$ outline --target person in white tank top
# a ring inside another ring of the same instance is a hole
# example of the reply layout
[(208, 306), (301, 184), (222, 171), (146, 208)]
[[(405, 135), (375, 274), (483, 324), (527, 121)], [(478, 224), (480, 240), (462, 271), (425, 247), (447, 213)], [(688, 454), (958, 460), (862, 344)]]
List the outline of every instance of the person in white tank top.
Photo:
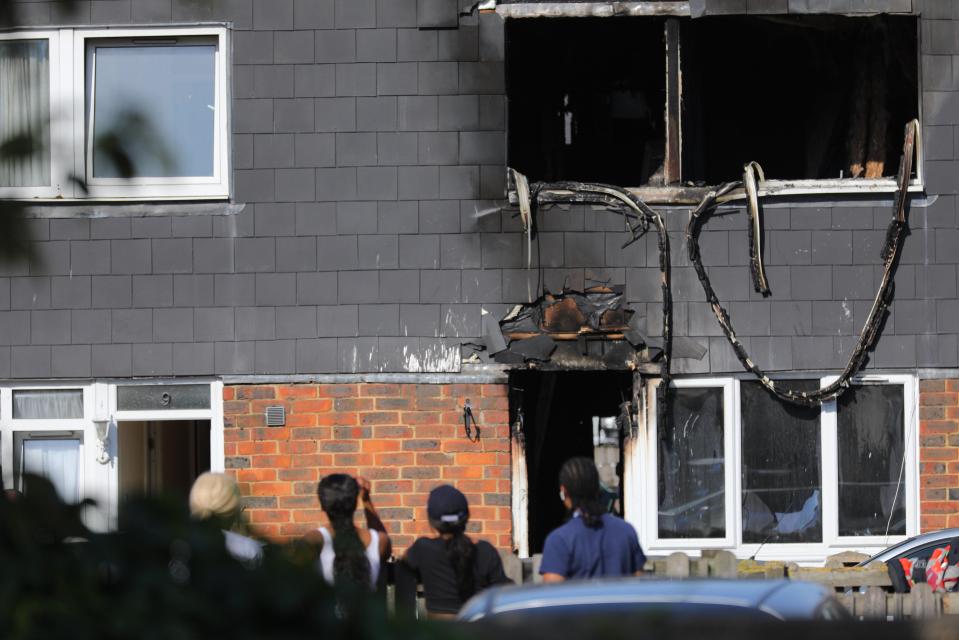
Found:
[[(375, 509), (370, 496), (370, 482), (363, 478), (354, 478), (346, 474), (332, 474), (322, 479), (317, 490), (319, 501), (329, 520), (329, 527), (320, 527), (306, 535), (306, 540), (319, 548), (318, 569), (328, 584), (357, 583), (375, 590), (382, 564), (392, 551), (390, 539)], [(356, 527), (353, 522), (354, 513), (361, 505), (364, 511), (367, 528)]]

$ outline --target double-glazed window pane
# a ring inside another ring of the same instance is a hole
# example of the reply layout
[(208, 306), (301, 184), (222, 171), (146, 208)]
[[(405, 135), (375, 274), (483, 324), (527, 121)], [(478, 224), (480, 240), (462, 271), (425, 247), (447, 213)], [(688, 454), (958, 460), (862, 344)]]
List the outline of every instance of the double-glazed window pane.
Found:
[(874, 535), (904, 535), (906, 531), (904, 468), (904, 390), (902, 385), (883, 384), (852, 387), (837, 400), (838, 457), (839, 461), (839, 534), (843, 536)]
[(75, 438), (38, 438), (22, 440), (22, 461), (21, 474), (32, 474), (42, 476), (51, 482), (62, 500), (72, 504), (79, 502), (80, 496), (79, 486), (80, 470), (80, 440)]
[(94, 74), (93, 89), (93, 178), (153, 177), (208, 177), (214, 175), (215, 71), (216, 46), (199, 44), (122, 46), (103, 43), (92, 46)]
[[(822, 542), (822, 506), (820, 409), (800, 407), (780, 400), (771, 394), (759, 382), (742, 382), (740, 386), (742, 435), (742, 542)], [(811, 390), (820, 386), (816, 380), (789, 381), (789, 386), (798, 390)]]
[(658, 529), (660, 538), (721, 538), (726, 536), (725, 489), (724, 412), (724, 392), (722, 388), (710, 387), (706, 388), (678, 388), (671, 391), (670, 421), (658, 428)]
[(29, 40), (0, 40), (0, 187), (36, 187), (49, 185), (51, 180), (49, 144), (50, 130), (49, 42), (45, 39)]
[(83, 418), (83, 393), (81, 389), (29, 389), (27, 390), (13, 390), (13, 419), (49, 419), (54, 420)]

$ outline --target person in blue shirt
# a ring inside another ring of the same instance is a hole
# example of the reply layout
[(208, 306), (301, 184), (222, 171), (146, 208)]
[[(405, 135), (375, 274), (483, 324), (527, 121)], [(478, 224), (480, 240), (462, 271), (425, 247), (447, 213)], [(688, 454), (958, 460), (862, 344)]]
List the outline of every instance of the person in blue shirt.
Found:
[(593, 461), (583, 456), (566, 460), (559, 473), (560, 498), (572, 516), (567, 522), (550, 533), (546, 538), (540, 570), (544, 582), (558, 582), (570, 579), (641, 575), (646, 559), (635, 530), (630, 524), (606, 511), (601, 500), (599, 474)]

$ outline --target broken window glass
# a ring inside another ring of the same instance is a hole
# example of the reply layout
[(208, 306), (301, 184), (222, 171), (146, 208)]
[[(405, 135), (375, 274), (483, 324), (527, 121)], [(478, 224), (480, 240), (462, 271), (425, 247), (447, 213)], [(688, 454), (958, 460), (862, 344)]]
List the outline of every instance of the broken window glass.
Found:
[(725, 492), (724, 409), (724, 389), (719, 387), (689, 388), (675, 388), (671, 393), (671, 422), (658, 430), (658, 529), (660, 538), (721, 538), (726, 536)]
[(882, 535), (905, 535), (906, 527), (904, 472), (904, 387), (897, 384), (874, 384), (852, 387), (837, 399), (838, 456), (839, 460), (839, 534), (843, 536)]
[[(785, 402), (768, 392), (761, 383), (743, 381), (740, 386), (742, 437), (742, 536), (745, 543), (782, 542), (822, 542), (822, 505), (820, 407), (802, 407)], [(790, 387), (803, 392), (820, 387), (818, 380), (789, 381)]]
[(734, 179), (747, 161), (759, 161), (770, 179), (889, 178), (897, 173), (904, 125), (919, 115), (917, 23), (915, 17), (882, 15), (859, 17), (827, 15), (797, 16), (715, 16), (684, 22), (682, 36), (683, 111), (682, 115), (683, 179), (713, 184)]
[(663, 182), (663, 162), (665, 154), (665, 66), (664, 20), (662, 18), (549, 18), (506, 21), (508, 120), (508, 164), (534, 181), (581, 180), (632, 186)]

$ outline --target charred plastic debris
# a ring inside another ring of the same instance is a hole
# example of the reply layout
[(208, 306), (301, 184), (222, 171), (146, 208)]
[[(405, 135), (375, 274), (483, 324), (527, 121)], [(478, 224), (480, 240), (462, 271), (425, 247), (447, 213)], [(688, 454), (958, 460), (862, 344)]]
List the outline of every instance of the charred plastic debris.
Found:
[[(631, 370), (659, 374), (663, 354), (662, 341), (648, 337), (637, 329), (635, 312), (626, 306), (623, 286), (601, 286), (590, 287), (583, 291), (565, 290), (556, 294), (546, 292), (534, 302), (516, 306), (498, 323), (484, 315), (484, 330), (491, 355), (496, 362), (503, 364), (523, 365), (543, 370)], [(679, 357), (702, 357), (706, 350), (691, 340), (682, 339), (672, 347), (680, 353)]]
[[(622, 287), (595, 287), (581, 291), (546, 292), (534, 302), (514, 308), (498, 323), (484, 311), (483, 327), (487, 349), (498, 363), (558, 370), (630, 370), (659, 375), (664, 393), (659, 394), (661, 416), (667, 402), (672, 357), (702, 357), (706, 351), (694, 341), (672, 337), (672, 299), (670, 281), (670, 246), (663, 217), (628, 189), (611, 185), (577, 182), (528, 183), (525, 176), (510, 168), (510, 177), (527, 237), (535, 238), (537, 213), (541, 194), (550, 193), (546, 201), (602, 205), (623, 215), (627, 237), (624, 247), (637, 240), (653, 228), (657, 234), (662, 291), (662, 339), (647, 337), (636, 329), (634, 313), (626, 306)], [(883, 274), (868, 317), (846, 365), (837, 379), (823, 389), (797, 390), (772, 379), (757, 366), (737, 337), (731, 318), (714, 291), (701, 259), (698, 238), (703, 225), (721, 203), (744, 199), (749, 217), (750, 265), (755, 290), (765, 296), (771, 293), (762, 267), (762, 227), (759, 197), (765, 177), (756, 162), (745, 165), (743, 179), (709, 189), (691, 213), (685, 236), (687, 252), (715, 317), (744, 369), (752, 373), (769, 392), (792, 405), (813, 406), (840, 396), (850, 385), (851, 379), (861, 369), (878, 338), (892, 300), (893, 280), (903, 240), (908, 233), (906, 211), (919, 125), (915, 119), (906, 124), (891, 218), (882, 252)]]

